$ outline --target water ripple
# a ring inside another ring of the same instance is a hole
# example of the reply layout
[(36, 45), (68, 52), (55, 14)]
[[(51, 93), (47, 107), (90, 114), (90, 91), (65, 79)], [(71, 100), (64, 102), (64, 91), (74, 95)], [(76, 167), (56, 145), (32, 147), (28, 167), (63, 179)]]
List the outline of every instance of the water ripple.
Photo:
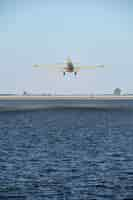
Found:
[(29, 112), (0, 113), (0, 195), (0, 199), (29, 200), (44, 200), (57, 200), (95, 200), (117, 200), (132, 199), (133, 195), (133, 122), (133, 112), (113, 110), (104, 111), (75, 109), (68, 109), (63, 110), (52, 110)]

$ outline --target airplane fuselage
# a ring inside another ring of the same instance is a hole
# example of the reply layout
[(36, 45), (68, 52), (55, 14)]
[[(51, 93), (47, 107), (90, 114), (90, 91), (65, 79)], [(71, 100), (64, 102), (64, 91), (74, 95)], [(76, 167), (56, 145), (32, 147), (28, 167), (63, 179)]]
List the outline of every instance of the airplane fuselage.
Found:
[(73, 62), (68, 62), (67, 65), (67, 67), (65, 67), (65, 71), (68, 72), (74, 72), (74, 67), (72, 63)]
[(67, 65), (64, 69), (63, 75), (64, 74), (65, 76), (66, 72), (73, 73), (74, 72), (75, 77), (77, 74), (77, 72), (76, 72), (73, 64), (72, 61), (68, 61), (67, 64)]

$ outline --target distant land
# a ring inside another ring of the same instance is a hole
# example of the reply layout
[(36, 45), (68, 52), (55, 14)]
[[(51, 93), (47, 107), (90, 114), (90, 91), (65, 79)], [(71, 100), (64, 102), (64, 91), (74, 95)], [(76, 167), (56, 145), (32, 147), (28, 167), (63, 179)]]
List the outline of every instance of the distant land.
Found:
[(88, 93), (82, 94), (79, 93), (75, 94), (57, 94), (45, 93), (47, 94), (43, 93), (25, 93), (21, 94), (13, 93), (0, 93), (0, 96), (14, 96), (18, 97), (23, 96), (28, 96), (32, 97), (36, 96), (40, 97), (43, 96), (41, 97), (45, 96), (45, 97), (49, 96), (54, 97), (59, 96), (61, 97), (66, 96), (70, 97), (69, 96), (75, 97), (78, 96), (78, 97), (82, 96), (81, 97), (83, 96), (86, 97), (84, 96), (89, 97), (100, 97), (100, 96), (102, 97), (107, 96), (111, 96), (115, 97), (116, 96), (120, 97), (127, 96), (133, 96), (133, 93), (125, 93), (118, 95), (112, 94), (114, 93), (98, 94), (93, 93), (87, 94)]
[(74, 94), (66, 95), (62, 94), (64, 95), (57, 94), (59, 95), (43, 95), (37, 94), (27, 95), (7, 94), (0, 94), (0, 100), (10, 100), (14, 99), (19, 100), (21, 99), (26, 100), (31, 99), (29, 100), (34, 100), (39, 99), (37, 100), (53, 99), (53, 100), (56, 99), (84, 99), (88, 100), (86, 99), (94, 99), (98, 100), (103, 99), (108, 99), (106, 100), (111, 99), (109, 100), (116, 99), (133, 99), (133, 94), (123, 95), (104, 94), (103, 95), (99, 94), (95, 95), (86, 95), (82, 94), (72, 95)]
[(33, 110), (54, 109), (81, 109), (81, 108), (88, 109), (128, 109), (133, 110), (133, 95), (122, 95), (118, 96), (112, 95), (65, 95), (53, 95), (49, 96), (39, 95), (11, 95), (0, 95), (0, 112), (7, 111), (21, 111), (28, 110), (26, 111)]

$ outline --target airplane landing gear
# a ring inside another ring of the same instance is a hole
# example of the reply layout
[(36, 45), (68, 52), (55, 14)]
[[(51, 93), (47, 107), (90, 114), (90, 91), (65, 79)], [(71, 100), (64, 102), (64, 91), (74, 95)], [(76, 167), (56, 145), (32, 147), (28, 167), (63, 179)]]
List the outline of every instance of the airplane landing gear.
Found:
[(76, 70), (74, 73), (75, 77), (77, 74)]

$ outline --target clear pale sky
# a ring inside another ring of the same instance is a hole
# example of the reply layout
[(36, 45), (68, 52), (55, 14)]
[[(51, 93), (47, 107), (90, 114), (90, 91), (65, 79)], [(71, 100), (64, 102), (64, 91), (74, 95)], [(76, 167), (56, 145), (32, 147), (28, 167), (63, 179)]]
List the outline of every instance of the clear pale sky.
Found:
[[(123, 93), (133, 93), (133, 8), (133, 0), (66, 0), (68, 1), (54, 0), (0, 0), (0, 93), (17, 93), (21, 94), (24, 90), (34, 93), (63, 93), (67, 94), (74, 93), (110, 93), (117, 87), (122, 88)], [(81, 70), (76, 79), (72, 74), (69, 74), (64, 78), (60, 72), (47, 70), (43, 68), (37, 69), (32, 68), (32, 64), (39, 63), (45, 64), (46, 63), (53, 64), (64, 61), (69, 55), (75, 62), (79, 62), (83, 65), (105, 64), (105, 69), (89, 70), (87, 71)]]

